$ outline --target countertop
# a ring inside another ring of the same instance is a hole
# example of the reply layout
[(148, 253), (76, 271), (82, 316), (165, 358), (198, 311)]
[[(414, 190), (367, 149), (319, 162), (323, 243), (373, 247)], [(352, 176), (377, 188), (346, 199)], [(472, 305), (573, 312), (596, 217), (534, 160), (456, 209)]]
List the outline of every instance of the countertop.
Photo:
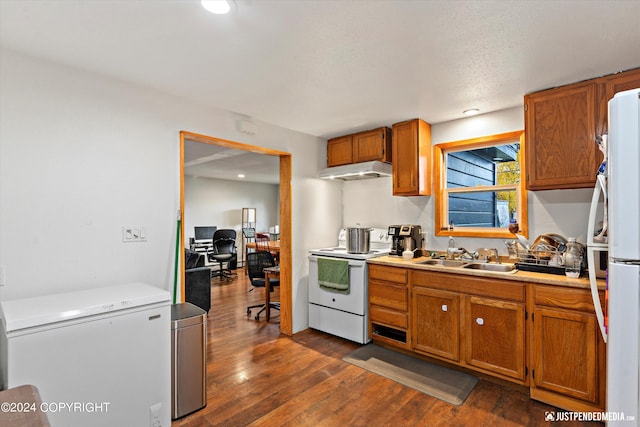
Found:
[[(554, 285), (577, 288), (590, 289), (590, 285), (588, 277), (583, 277), (574, 279), (559, 275), (516, 270), (509, 272), (497, 272), (478, 270), (474, 270), (457, 267), (447, 267), (439, 265), (420, 264), (421, 261), (426, 261), (429, 257), (420, 257), (410, 260), (406, 260), (402, 257), (387, 255), (368, 259), (366, 263), (373, 264), (424, 270), (436, 271), (445, 273), (498, 278), (508, 280), (550, 285)], [(606, 285), (605, 280), (599, 279), (597, 281), (599, 290), (605, 290)]]

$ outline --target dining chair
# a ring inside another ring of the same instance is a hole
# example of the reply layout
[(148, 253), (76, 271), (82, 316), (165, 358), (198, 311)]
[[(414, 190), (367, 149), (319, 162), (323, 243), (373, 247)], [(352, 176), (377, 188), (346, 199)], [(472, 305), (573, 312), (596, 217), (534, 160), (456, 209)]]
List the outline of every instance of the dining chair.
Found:
[(257, 233), (255, 243), (256, 241), (256, 247), (257, 251), (266, 251), (270, 253), (274, 259), (276, 265), (279, 264), (279, 251), (272, 250), (270, 246), (270, 235), (267, 233)]

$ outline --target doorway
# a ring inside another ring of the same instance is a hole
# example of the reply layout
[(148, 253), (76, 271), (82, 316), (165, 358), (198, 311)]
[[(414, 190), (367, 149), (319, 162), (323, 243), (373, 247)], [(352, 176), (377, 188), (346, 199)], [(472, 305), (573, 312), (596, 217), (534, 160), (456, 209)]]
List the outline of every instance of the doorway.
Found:
[[(185, 141), (191, 141), (260, 154), (279, 157), (279, 207), (280, 229), (280, 263), (281, 267), (280, 280), (280, 297), (281, 301), (280, 320), (280, 332), (286, 335), (292, 335), (292, 266), (291, 233), (292, 229), (291, 212), (291, 186), (292, 166), (290, 153), (213, 137), (185, 131), (180, 131), (180, 211), (184, 214), (184, 155)], [(181, 270), (181, 289), (182, 301), (184, 301), (185, 269), (184, 251), (181, 251), (182, 255)], [(184, 222), (182, 220), (179, 247), (184, 247)]]

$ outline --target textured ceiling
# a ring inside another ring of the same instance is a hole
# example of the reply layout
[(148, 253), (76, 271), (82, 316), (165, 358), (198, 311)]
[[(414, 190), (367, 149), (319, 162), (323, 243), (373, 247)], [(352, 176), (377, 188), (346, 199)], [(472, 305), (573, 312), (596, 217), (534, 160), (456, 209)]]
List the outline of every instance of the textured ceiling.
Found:
[(460, 118), (464, 109), (475, 107), (484, 113), (520, 105), (525, 93), (640, 66), (640, 1), (607, 0), (577, 1), (387, 0), (350, 1), (236, 0), (236, 8), (231, 15), (218, 16), (205, 12), (198, 0), (125, 1), (87, 0), (0, 0), (0, 44), (4, 47), (94, 71), (298, 131), (327, 138), (420, 116), (431, 124)]

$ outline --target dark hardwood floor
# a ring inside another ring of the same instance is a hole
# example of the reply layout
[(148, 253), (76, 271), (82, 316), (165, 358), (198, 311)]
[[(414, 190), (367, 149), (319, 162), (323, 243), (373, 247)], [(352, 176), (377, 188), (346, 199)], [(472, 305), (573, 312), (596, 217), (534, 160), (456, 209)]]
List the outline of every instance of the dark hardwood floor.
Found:
[[(545, 413), (560, 410), (530, 399), (522, 392), (484, 380), (480, 381), (463, 405), (454, 406), (345, 362), (340, 358), (357, 348), (358, 344), (317, 331), (307, 330), (290, 337), (279, 334), (279, 313), (273, 309), (270, 322), (265, 322), (264, 312), (259, 321), (246, 315), (246, 306), (260, 302), (264, 297), (263, 288), (248, 293), (250, 285), (242, 270), (238, 268), (238, 279), (228, 283), (215, 278), (212, 282), (212, 308), (208, 315), (207, 407), (173, 422), (172, 427), (221, 426), (524, 426), (560, 425), (565, 426), (603, 426), (599, 423), (560, 422), (554, 423), (545, 421)], [(278, 300), (277, 290), (273, 299)]]

